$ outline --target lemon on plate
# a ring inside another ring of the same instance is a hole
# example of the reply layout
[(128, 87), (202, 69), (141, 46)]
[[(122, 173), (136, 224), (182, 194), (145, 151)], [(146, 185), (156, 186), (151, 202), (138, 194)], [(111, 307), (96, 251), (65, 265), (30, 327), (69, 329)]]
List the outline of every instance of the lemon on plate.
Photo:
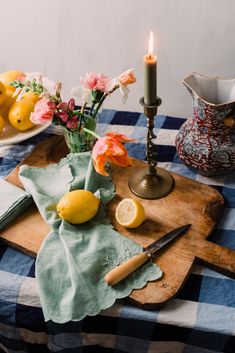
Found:
[(3, 84), (0, 80), (0, 104), (1, 106), (4, 102), (6, 97), (6, 88), (4, 84), (4, 82)]
[(143, 205), (137, 200), (130, 198), (124, 198), (118, 205), (115, 212), (115, 217), (118, 223), (123, 226), (129, 228), (135, 228), (141, 225), (145, 219), (145, 211)]
[(4, 84), (0, 81), (0, 90), (2, 95), (1, 104), (0, 102), (1, 107), (6, 105), (7, 106), (9, 107), (11, 105), (15, 102), (17, 97), (15, 96), (14, 95), (14, 91), (13, 91), (10, 89)]
[(97, 212), (99, 207), (100, 201), (97, 197), (95, 197), (93, 193), (87, 190), (75, 190), (67, 193), (61, 198), (57, 205), (57, 210), (59, 217), (65, 220), (70, 223), (75, 224), (79, 224), (84, 223), (90, 220), (95, 216)]
[(34, 110), (35, 103), (33, 101), (25, 99), (26, 100), (23, 99), (18, 102), (15, 102), (11, 107), (8, 114), (9, 121), (11, 125), (19, 131), (25, 131), (30, 129), (36, 125), (30, 120), (30, 115)]
[(34, 102), (32, 103), (37, 103), (37, 101), (38, 101), (40, 97), (39, 94), (35, 93), (31, 91), (26, 92), (22, 97), (21, 100), (28, 100)]
[(4, 119), (8, 119), (8, 114), (10, 107), (14, 104), (16, 100), (16, 96), (13, 96), (14, 92), (12, 90), (6, 89), (4, 97), (4, 100), (2, 104), (0, 104), (0, 114)]
[(0, 134), (3, 130), (4, 126), (4, 120), (2, 116), (0, 114)]
[(4, 72), (0, 74), (0, 81), (1, 81), (5, 84), (6, 88), (11, 89), (9, 90), (15, 91), (15, 87), (10, 85), (11, 82), (23, 77), (25, 77), (25, 74), (23, 72), (16, 70), (11, 70)]

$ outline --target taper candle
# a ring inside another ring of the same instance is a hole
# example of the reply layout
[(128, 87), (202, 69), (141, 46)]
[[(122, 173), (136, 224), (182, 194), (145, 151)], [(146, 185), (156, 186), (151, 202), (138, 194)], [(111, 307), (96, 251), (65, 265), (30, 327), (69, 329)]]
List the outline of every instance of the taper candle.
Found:
[(157, 100), (157, 59), (155, 55), (153, 53), (153, 32), (151, 31), (150, 33), (148, 54), (144, 56), (144, 103), (147, 105), (152, 106), (150, 105), (155, 105)]

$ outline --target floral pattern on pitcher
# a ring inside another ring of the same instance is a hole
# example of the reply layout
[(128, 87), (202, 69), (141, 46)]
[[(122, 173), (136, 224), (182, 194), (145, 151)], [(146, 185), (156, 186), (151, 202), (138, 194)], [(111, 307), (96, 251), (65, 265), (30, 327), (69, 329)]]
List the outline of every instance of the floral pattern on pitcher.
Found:
[(221, 174), (235, 170), (235, 122), (235, 102), (231, 102), (223, 104), (208, 103), (208, 102), (198, 96), (192, 88), (188, 85), (186, 80), (186, 86), (193, 98), (193, 117), (185, 122), (181, 127), (176, 138), (176, 148), (180, 159), (189, 167), (203, 175), (209, 176)]

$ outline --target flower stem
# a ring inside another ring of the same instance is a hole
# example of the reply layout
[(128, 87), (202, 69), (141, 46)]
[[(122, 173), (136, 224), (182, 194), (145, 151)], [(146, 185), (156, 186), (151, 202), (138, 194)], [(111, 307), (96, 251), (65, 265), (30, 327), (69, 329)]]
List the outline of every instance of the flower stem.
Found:
[(108, 95), (107, 93), (105, 94), (104, 94), (102, 98), (98, 104), (93, 114), (93, 115), (95, 118), (99, 110), (105, 99)]
[(90, 107), (89, 115), (93, 116), (92, 115), (93, 109), (95, 104), (91, 104), (93, 105)]
[(85, 102), (82, 107), (81, 109), (81, 113), (83, 113), (85, 108), (87, 104), (87, 102)]
[(93, 115), (95, 118), (100, 108), (107, 96), (114, 92), (118, 87), (119, 89), (119, 85), (116, 85), (112, 90), (103, 95), (96, 108), (94, 113), (93, 114)]
[(80, 110), (73, 110), (72, 113), (73, 116), (78, 115), (80, 112)]
[(93, 131), (84, 127), (83, 130), (84, 131), (94, 136), (98, 139), (102, 138), (101, 137)]

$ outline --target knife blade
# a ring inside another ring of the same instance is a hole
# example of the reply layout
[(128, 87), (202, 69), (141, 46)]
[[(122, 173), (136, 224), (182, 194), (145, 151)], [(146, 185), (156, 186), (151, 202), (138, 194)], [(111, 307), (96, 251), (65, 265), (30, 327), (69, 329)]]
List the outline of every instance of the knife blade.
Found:
[(161, 238), (155, 241), (145, 248), (144, 248), (143, 252), (139, 253), (140, 254), (135, 255), (112, 270), (105, 275), (104, 280), (107, 284), (112, 286), (120, 282), (146, 262), (157, 252), (162, 248), (172, 241), (178, 236), (187, 230), (192, 224), (186, 224), (186, 225), (176, 228), (162, 236)]

